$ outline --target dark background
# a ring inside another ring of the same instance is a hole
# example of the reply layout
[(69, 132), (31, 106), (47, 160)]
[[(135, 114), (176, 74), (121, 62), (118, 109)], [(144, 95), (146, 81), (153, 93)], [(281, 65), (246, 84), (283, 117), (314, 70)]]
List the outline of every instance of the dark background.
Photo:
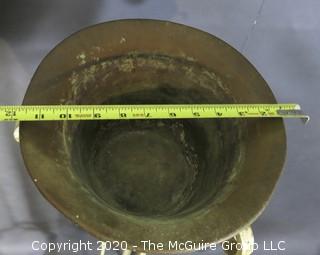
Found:
[[(0, 0), (0, 104), (19, 104), (34, 72), (43, 57), (59, 42), (70, 34), (86, 26), (109, 20), (128, 18), (142, 18), (163, 19), (178, 22), (204, 30), (217, 36), (226, 41), (240, 51), (252, 62), (267, 81), (275, 94), (279, 102), (293, 102), (301, 104), (304, 111), (311, 115), (311, 122), (305, 126), (296, 120), (286, 121), (288, 148), (286, 165), (271, 202), (264, 213), (253, 226), (256, 240), (261, 246), (264, 241), (286, 241), (286, 252), (269, 252), (260, 250), (254, 254), (282, 254), (299, 255), (303, 254), (320, 255), (320, 182), (319, 164), (320, 160), (319, 146), (320, 122), (319, 108), (320, 82), (320, 0), (242, 0), (238, 1), (230, 0), (108, 0), (68, 0), (45, 1), (41, 0)], [(31, 251), (31, 241), (36, 240), (47, 242), (66, 241), (76, 241), (80, 238), (94, 240), (83, 231), (69, 222), (41, 197), (26, 173), (17, 144), (13, 141), (12, 132), (15, 126), (11, 123), (0, 123), (0, 254), (44, 254)], [(98, 254), (92, 252), (77, 254)]]

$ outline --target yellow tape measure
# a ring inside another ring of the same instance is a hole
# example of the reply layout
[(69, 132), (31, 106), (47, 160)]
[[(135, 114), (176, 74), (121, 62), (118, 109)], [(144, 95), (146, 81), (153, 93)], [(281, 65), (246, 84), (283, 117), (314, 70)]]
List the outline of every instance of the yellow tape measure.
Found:
[(28, 105), (23, 105), (19, 106), (15, 105), (0, 106), (0, 121), (40, 121), (73, 120), (99, 120), (140, 119), (176, 119), (199, 118), (301, 118), (306, 122), (310, 117), (302, 113), (299, 104), (175, 104), (173, 105), (38, 105), (34, 106)]

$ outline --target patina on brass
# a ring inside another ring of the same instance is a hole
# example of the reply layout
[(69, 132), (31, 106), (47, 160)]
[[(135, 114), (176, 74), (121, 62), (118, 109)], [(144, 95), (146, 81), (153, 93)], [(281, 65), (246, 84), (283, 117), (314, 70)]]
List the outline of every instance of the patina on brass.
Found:
[[(207, 119), (197, 120), (73, 121), (20, 123), (21, 149), (25, 163), (40, 192), (58, 209), (70, 219), (101, 240), (126, 240), (129, 245), (128, 250), (135, 244), (141, 252), (141, 239), (164, 243), (166, 248), (169, 241), (217, 242), (228, 239), (253, 222), (266, 206), (282, 169), (286, 148), (284, 124), (280, 119)], [(35, 105), (50, 104), (155, 104), (178, 103), (276, 103), (274, 96), (264, 80), (250, 63), (237, 51), (221, 40), (207, 33), (185, 26), (169, 22), (150, 20), (121, 20), (97, 25), (87, 28), (68, 37), (48, 54), (38, 68), (26, 93), (23, 104)]]

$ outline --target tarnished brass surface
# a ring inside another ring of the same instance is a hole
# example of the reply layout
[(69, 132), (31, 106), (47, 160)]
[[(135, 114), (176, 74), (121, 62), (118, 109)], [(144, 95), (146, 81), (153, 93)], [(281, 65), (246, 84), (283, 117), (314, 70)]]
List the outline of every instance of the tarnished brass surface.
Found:
[[(139, 246), (137, 250), (141, 251), (140, 240), (150, 240), (166, 244), (170, 241), (218, 242), (229, 238), (254, 221), (266, 206), (282, 169), (286, 147), (283, 120), (267, 119), (234, 120), (217, 119), (213, 120), (87, 121), (21, 123), (20, 129), (21, 149), (25, 163), (40, 192), (58, 209), (70, 219), (101, 240), (127, 240), (131, 249), (133, 244)], [(204, 32), (185, 26), (164, 21), (144, 20), (121, 20), (92, 26), (72, 35), (61, 43), (48, 54), (38, 68), (26, 93), (23, 104), (77, 104), (194, 103), (276, 103), (275, 98), (266, 83), (256, 70), (241, 54), (219, 39)]]

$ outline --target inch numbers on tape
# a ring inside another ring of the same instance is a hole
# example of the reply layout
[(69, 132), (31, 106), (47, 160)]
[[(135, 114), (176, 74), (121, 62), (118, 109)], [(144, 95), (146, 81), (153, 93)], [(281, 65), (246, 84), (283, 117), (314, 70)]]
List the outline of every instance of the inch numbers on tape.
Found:
[(299, 104), (179, 104), (167, 105), (162, 105), (20, 105), (12, 105), (0, 106), (0, 121), (44, 121), (79, 120), (92, 120), (149, 119), (181, 119), (214, 118), (299, 118), (307, 122), (310, 116), (304, 114), (301, 110)]

